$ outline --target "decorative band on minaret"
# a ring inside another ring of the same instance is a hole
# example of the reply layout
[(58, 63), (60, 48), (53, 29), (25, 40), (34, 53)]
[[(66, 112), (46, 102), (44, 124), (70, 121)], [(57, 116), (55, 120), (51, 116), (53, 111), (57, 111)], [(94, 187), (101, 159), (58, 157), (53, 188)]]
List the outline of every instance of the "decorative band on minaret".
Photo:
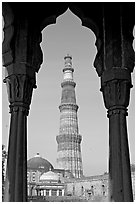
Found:
[(76, 104), (75, 89), (76, 84), (73, 80), (73, 74), (74, 70), (72, 67), (72, 56), (68, 55), (64, 57), (65, 61), (65, 66), (63, 70), (64, 78), (63, 77), (63, 82), (61, 83), (62, 91), (61, 103), (59, 107), (60, 111), (60, 125), (59, 134), (56, 138), (58, 144), (57, 157), (57, 167), (63, 169), (68, 170), (72, 173), (74, 177), (79, 178), (83, 175), (82, 161), (81, 150), (80, 144), (81, 144), (82, 137), (79, 133), (78, 128), (78, 122), (77, 115), (78, 105)]

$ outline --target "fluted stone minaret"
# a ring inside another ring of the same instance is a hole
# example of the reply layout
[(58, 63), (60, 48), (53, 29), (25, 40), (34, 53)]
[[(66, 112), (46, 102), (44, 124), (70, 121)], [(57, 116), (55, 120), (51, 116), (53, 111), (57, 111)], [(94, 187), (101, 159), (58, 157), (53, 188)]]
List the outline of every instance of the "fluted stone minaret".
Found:
[(65, 66), (63, 70), (64, 76), (62, 84), (61, 82), (62, 92), (61, 103), (59, 107), (60, 111), (60, 125), (59, 134), (56, 138), (58, 144), (57, 157), (57, 164), (58, 168), (62, 168), (66, 170), (70, 170), (74, 177), (79, 178), (83, 175), (82, 163), (81, 150), (80, 144), (82, 139), (81, 135), (79, 135), (78, 124), (77, 114), (78, 106), (76, 103), (75, 90), (76, 83), (73, 80), (73, 74), (74, 70), (72, 67), (72, 57), (68, 55), (64, 57), (65, 61)]

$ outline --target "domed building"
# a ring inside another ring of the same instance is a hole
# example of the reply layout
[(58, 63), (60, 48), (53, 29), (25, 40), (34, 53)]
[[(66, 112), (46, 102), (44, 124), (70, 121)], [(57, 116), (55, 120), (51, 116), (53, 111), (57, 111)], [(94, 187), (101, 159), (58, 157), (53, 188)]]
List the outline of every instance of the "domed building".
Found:
[(48, 169), (53, 169), (53, 167), (51, 163), (47, 160), (43, 158), (38, 154), (40, 153), (37, 153), (34, 157), (28, 160), (27, 165), (27, 174), (28, 190), (28, 195), (32, 195), (32, 192), (36, 185), (39, 181), (40, 176), (45, 172), (47, 172), (50, 170)]
[(38, 170), (39, 168), (40, 171), (44, 171), (44, 172), (49, 170), (50, 168), (53, 169), (53, 167), (51, 163), (47, 160), (43, 158), (38, 154), (40, 153), (37, 153), (36, 156), (32, 157), (34, 158), (29, 159), (27, 163), (28, 169), (29, 169), (33, 170), (31, 169)]
[(74, 178), (72, 174), (72, 173), (67, 170), (61, 169), (54, 169), (53, 165), (47, 160), (41, 157), (39, 153), (37, 153), (34, 157), (28, 160), (27, 165), (27, 174), (28, 192), (28, 196), (34, 196), (32, 197), (39, 196), (63, 196), (64, 194), (64, 181), (67, 179)]
[(52, 170), (51, 172), (51, 168), (48, 172), (44, 173), (40, 176), (40, 180), (38, 181), (43, 182), (47, 181), (48, 183), (48, 181), (53, 182), (58, 182), (59, 178), (57, 173), (54, 173)]
[(38, 193), (38, 195), (43, 196), (64, 196), (65, 185), (63, 179), (62, 181), (61, 173), (53, 172), (54, 171), (50, 169), (48, 172), (43, 173), (40, 177), (39, 182), (38, 181), (36, 189)]

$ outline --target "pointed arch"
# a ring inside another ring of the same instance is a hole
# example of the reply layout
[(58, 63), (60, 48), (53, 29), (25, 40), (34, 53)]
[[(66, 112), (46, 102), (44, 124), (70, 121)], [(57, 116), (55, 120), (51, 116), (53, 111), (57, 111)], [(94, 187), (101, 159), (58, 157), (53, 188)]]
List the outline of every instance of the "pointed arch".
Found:
[[(92, 30), (96, 36), (97, 38), (99, 35), (99, 29), (96, 22), (87, 15), (85, 15), (86, 11), (86, 8), (83, 9), (83, 10), (80, 8), (82, 5), (74, 3), (61, 3), (59, 8), (58, 6), (56, 10), (55, 9), (50, 12), (50, 15), (47, 16), (47, 13), (45, 18), (44, 16), (43, 19), (41, 23), (41, 31), (47, 26), (51, 24), (55, 24), (56, 23), (56, 19), (61, 15), (67, 11), (67, 9), (71, 9), (69, 10), (78, 17), (82, 22), (82, 26), (84, 26)], [(56, 7), (55, 4), (54, 7)], [(88, 11), (87, 13), (89, 13)]]

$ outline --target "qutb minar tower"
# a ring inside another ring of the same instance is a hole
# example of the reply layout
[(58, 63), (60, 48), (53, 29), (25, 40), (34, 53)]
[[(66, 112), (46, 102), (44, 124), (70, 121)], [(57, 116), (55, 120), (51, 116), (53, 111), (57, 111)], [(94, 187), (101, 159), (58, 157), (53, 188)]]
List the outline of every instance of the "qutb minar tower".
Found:
[(81, 144), (82, 137), (83, 136), (79, 135), (78, 124), (77, 114), (78, 106), (76, 103), (75, 90), (76, 83), (73, 80), (73, 74), (74, 70), (72, 67), (72, 57), (68, 55), (64, 57), (65, 61), (65, 66), (63, 70), (64, 78), (63, 77), (63, 82), (61, 83), (62, 91), (61, 103), (59, 107), (60, 111), (60, 125), (59, 134), (56, 138), (58, 144), (57, 157), (57, 167), (63, 169), (68, 170), (72, 173), (74, 177), (79, 178), (83, 175), (82, 161), (81, 152), (81, 148), (80, 144)]

